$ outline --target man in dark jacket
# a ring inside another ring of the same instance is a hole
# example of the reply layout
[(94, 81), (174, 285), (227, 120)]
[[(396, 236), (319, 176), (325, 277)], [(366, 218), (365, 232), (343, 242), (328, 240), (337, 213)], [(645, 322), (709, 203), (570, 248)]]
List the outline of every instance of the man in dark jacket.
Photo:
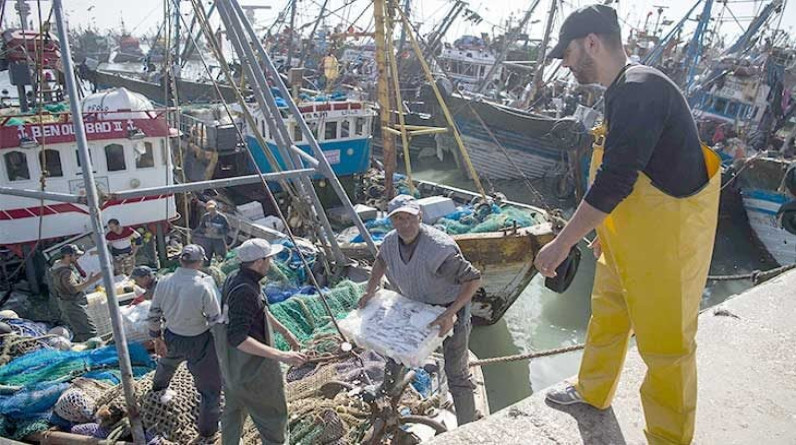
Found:
[(281, 333), (294, 350), (301, 347), (293, 335), (271, 315), (259, 284), (269, 269), (271, 258), (282, 250), (283, 246), (277, 245), (273, 246), (263, 239), (249, 239), (238, 248), (237, 257), (241, 262), (239, 270), (228, 277), (222, 289), (222, 313), (226, 314), (226, 320), (214, 327), (214, 335), (224, 384), (225, 408), (221, 419), (223, 445), (239, 444), (244, 422), (247, 413), (259, 430), (263, 444), (281, 444), (287, 442), (287, 409), (283, 378), (279, 362), (300, 367), (307, 358), (299, 352), (282, 352), (274, 347), (273, 329)]

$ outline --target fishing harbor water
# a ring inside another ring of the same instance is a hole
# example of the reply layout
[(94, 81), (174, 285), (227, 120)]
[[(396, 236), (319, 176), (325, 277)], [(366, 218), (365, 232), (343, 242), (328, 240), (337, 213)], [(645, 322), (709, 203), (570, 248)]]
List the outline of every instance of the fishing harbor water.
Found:
[[(590, 314), (590, 293), (594, 275), (595, 261), (585, 244), (581, 242), (582, 258), (578, 272), (570, 288), (564, 294), (557, 294), (545, 288), (543, 278), (537, 275), (500, 321), (492, 326), (475, 327), (470, 337), (470, 348), (480, 358), (500, 357), (578, 344), (584, 341)], [(532, 360), (488, 365), (482, 368), (488, 391), (490, 410), (494, 412), (529, 396), (533, 393), (577, 374), (582, 352), (577, 351), (560, 355)], [(758, 269), (764, 270), (774, 266), (754, 244), (744, 217), (724, 212), (720, 219), (711, 271), (713, 275), (745, 274)], [(413, 174), (415, 178), (473, 190), (473, 183), (466, 179), (452, 162), (444, 163), (433, 158), (415, 162)], [(711, 282), (704, 292), (702, 309), (713, 306), (751, 287), (750, 280)], [(492, 186), (514, 201), (532, 203), (528, 187), (520, 181), (493, 181)]]

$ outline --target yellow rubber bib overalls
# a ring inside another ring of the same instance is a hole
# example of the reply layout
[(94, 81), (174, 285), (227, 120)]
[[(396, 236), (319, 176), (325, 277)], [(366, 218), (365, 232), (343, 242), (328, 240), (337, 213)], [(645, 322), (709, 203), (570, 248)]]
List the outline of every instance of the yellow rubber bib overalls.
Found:
[[(610, 407), (623, 365), (631, 330), (635, 333), (639, 352), (649, 369), (640, 391), (647, 425), (645, 432), (651, 444), (688, 444), (693, 437), (697, 390), (695, 351), (698, 311), (710, 264), (717, 224), (720, 179), (718, 155), (703, 145), (709, 183), (690, 197), (674, 198), (653, 186), (649, 177), (640, 172), (631, 194), (616, 207), (596, 230), (603, 252), (597, 263), (591, 303), (592, 310), (577, 388), (586, 402), (601, 409)], [(591, 183), (602, 161), (606, 127), (597, 128), (590, 174)]]

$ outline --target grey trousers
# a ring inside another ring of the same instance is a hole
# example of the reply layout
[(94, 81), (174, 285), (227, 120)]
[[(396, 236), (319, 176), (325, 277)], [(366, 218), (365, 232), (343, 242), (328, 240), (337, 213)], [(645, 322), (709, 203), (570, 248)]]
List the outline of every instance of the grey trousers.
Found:
[(152, 391), (159, 391), (167, 388), (178, 367), (183, 361), (187, 361), (187, 368), (194, 378), (194, 383), (200, 395), (199, 415), (197, 421), (197, 428), (201, 436), (211, 436), (218, 432), (220, 415), (221, 381), (220, 371), (213, 338), (209, 331), (194, 337), (181, 336), (166, 330), (164, 334), (164, 339), (168, 350), (166, 356), (159, 359), (153, 382)]
[(97, 330), (95, 325), (88, 314), (88, 303), (86, 295), (84, 294), (74, 299), (67, 300), (59, 298), (57, 300), (61, 315), (73, 333), (73, 342), (82, 342), (92, 337), (97, 336)]
[[(474, 395), (475, 386), (472, 382), (469, 367), (469, 338), (472, 327), (471, 320), (471, 305), (469, 303), (457, 313), (457, 320), (453, 328), (453, 335), (443, 341), (444, 368), (450, 392), (453, 397), (458, 426), (474, 421), (476, 413)], [(407, 369), (389, 358), (385, 370), (385, 382), (392, 380), (399, 383)]]
[(213, 258), (214, 254), (218, 255), (221, 262), (225, 259), (227, 252), (227, 248), (224, 240), (222, 239), (209, 238), (202, 236), (200, 236), (195, 238), (196, 243), (200, 245), (204, 248), (207, 260), (204, 265), (208, 266)]

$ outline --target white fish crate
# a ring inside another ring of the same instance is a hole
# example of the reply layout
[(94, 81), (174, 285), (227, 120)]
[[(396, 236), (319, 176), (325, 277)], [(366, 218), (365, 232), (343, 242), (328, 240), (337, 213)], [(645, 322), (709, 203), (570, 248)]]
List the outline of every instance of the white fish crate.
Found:
[(353, 311), (344, 319), (339, 322), (340, 327), (344, 334), (358, 345), (388, 357), (408, 367), (421, 367), (432, 352), (441, 346), (445, 338), (452, 334), (452, 329), (443, 337), (439, 337), (439, 327), (429, 328), (429, 324), (445, 311), (444, 307), (430, 305), (414, 301), (388, 290), (380, 290), (365, 308)]

